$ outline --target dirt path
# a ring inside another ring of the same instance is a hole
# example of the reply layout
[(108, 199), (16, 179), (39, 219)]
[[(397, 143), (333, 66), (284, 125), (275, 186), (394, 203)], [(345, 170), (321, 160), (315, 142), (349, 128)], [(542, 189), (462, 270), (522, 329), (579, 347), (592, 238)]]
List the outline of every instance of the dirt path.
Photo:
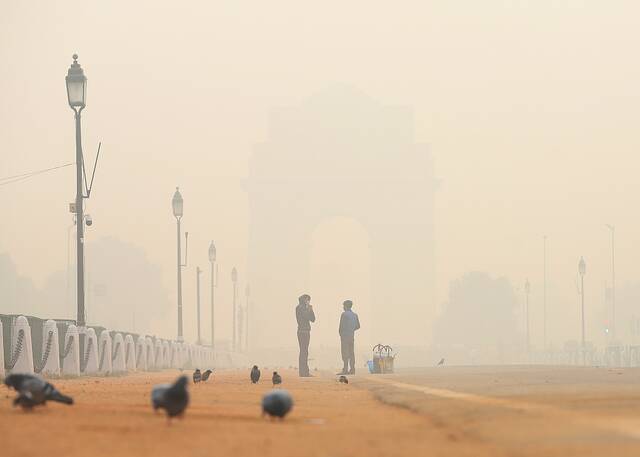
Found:
[[(43, 455), (58, 456), (197, 456), (259, 456), (263, 457), (310, 456), (326, 457), (357, 456), (419, 456), (436, 455), (475, 456), (484, 455), (472, 440), (461, 440), (455, 434), (435, 424), (427, 417), (378, 402), (370, 392), (353, 384), (345, 385), (336, 382), (332, 376), (298, 379), (292, 372), (283, 371), (284, 385), (294, 396), (295, 406), (292, 414), (283, 422), (272, 422), (260, 418), (259, 402), (263, 393), (270, 389), (270, 380), (255, 386), (248, 383), (248, 371), (223, 371), (207, 384), (191, 386), (192, 402), (184, 420), (168, 425), (163, 415), (154, 415), (149, 404), (149, 393), (153, 384), (173, 380), (179, 372), (139, 373), (123, 377), (105, 378), (86, 378), (54, 381), (60, 390), (74, 397), (77, 403), (73, 406), (51, 404), (32, 413), (25, 413), (11, 406), (12, 395), (4, 386), (0, 387), (0, 449), (3, 455), (15, 457)], [(480, 446), (490, 455), (490, 447)]]

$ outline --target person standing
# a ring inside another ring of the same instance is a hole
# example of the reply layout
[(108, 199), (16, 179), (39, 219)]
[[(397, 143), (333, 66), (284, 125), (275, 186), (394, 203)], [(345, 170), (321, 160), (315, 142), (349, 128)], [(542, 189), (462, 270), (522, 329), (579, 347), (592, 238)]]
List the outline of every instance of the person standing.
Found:
[(298, 298), (299, 303), (296, 308), (296, 318), (298, 326), (297, 334), (299, 345), (299, 377), (309, 377), (311, 376), (308, 365), (308, 351), (310, 340), (311, 323), (315, 321), (315, 316), (312, 305), (310, 304), (311, 298), (307, 293)]
[(355, 374), (355, 360), (354, 339), (355, 331), (360, 328), (360, 322), (357, 314), (352, 311), (353, 302), (350, 300), (345, 300), (343, 303), (343, 312), (340, 319), (339, 329), (339, 333), (341, 340), (341, 352), (343, 363), (343, 370), (339, 373), (340, 375)]

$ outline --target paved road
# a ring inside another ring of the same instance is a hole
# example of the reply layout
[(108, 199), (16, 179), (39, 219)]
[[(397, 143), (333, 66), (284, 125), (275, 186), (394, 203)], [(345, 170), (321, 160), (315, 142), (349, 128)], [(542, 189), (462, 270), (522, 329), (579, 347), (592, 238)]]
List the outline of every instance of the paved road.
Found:
[(540, 366), (466, 367), (445, 367), (399, 371), (396, 375), (368, 376), (360, 378), (356, 383), (373, 391), (376, 396), (385, 402), (407, 408), (429, 419), (432, 425), (446, 433), (452, 442), (463, 444), (466, 450), (471, 443), (479, 455), (540, 456), (640, 456), (640, 369), (622, 369)]

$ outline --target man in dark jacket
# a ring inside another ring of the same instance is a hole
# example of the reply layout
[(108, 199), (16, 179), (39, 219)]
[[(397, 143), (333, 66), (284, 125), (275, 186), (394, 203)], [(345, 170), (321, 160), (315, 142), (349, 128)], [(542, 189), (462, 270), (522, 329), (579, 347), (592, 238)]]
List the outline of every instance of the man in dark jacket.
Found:
[(298, 327), (297, 335), (298, 337), (300, 351), (299, 356), (299, 377), (311, 377), (308, 365), (308, 351), (310, 339), (311, 322), (315, 322), (315, 315), (311, 304), (310, 303), (311, 298), (307, 293), (299, 297), (299, 303), (296, 309), (296, 316)]
[(355, 374), (355, 362), (354, 339), (355, 331), (360, 328), (359, 316), (351, 310), (353, 305), (352, 300), (345, 300), (343, 303), (343, 307), (344, 311), (341, 316), (339, 327), (339, 333), (341, 340), (341, 353), (343, 361), (343, 369), (340, 375)]

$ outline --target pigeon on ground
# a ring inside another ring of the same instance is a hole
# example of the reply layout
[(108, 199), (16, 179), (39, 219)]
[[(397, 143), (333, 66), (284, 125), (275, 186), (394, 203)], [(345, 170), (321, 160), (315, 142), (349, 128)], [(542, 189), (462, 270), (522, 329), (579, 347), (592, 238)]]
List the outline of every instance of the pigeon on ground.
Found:
[(258, 382), (260, 378), (261, 373), (257, 365), (254, 365), (252, 368), (250, 375), (251, 382), (254, 384)]
[(445, 359), (444, 358), (440, 358), (442, 359), (438, 362), (437, 366), (441, 366), (444, 365), (445, 361)]
[(273, 372), (272, 380), (273, 386), (278, 385), (282, 383), (282, 378), (276, 371)]
[(172, 384), (165, 384), (154, 386), (151, 395), (152, 405), (155, 411), (161, 408), (165, 410), (168, 418), (170, 418), (183, 415), (189, 402), (189, 395), (186, 387), (189, 379), (185, 376), (181, 376)]
[(200, 382), (202, 378), (202, 375), (200, 369), (196, 369), (193, 374), (193, 380), (194, 384), (196, 384)]
[(342, 374), (339, 378), (339, 382), (341, 383), (348, 384), (349, 382), (347, 377), (343, 375)]
[(283, 419), (293, 407), (293, 401), (291, 395), (285, 390), (277, 389), (279, 390), (273, 390), (265, 394), (262, 400), (262, 415), (268, 414), (271, 418), (276, 417)]
[(213, 370), (209, 369), (202, 373), (202, 381), (208, 381), (208, 380), (210, 376), (213, 372)]
[(19, 405), (25, 409), (30, 409), (36, 406), (46, 404), (47, 401), (54, 401), (70, 405), (73, 404), (73, 399), (60, 393), (55, 387), (38, 376), (29, 374), (10, 374), (5, 380), (5, 384), (19, 393), (13, 402), (14, 406)]

